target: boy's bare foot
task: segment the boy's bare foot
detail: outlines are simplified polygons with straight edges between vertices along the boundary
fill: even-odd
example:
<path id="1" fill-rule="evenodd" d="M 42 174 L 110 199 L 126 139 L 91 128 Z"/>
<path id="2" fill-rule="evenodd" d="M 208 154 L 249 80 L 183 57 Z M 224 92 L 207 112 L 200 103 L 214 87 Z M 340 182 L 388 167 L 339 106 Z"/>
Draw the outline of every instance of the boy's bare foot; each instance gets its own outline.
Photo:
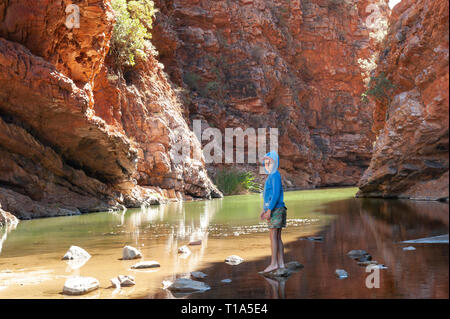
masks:
<path id="1" fill-rule="evenodd" d="M 270 272 L 277 269 L 278 267 L 278 265 L 270 265 L 262 272 Z"/>

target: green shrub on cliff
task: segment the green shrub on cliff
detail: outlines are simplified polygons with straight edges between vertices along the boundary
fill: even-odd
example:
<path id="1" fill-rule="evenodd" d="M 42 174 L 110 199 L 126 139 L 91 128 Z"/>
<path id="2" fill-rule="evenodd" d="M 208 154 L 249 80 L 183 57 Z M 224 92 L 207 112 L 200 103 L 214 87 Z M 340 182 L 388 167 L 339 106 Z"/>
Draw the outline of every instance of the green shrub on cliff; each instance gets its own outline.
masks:
<path id="1" fill-rule="evenodd" d="M 385 75 L 382 71 L 379 76 L 371 77 L 368 86 L 368 90 L 362 94 L 362 100 L 367 101 L 367 96 L 372 96 L 376 99 L 381 101 L 385 100 L 389 100 L 389 92 L 395 87 L 389 79 Z"/>
<path id="2" fill-rule="evenodd" d="M 147 0 L 137 0 L 133 1 L 121 0 L 112 0 L 111 3 L 116 16 L 116 22 L 114 26 L 111 42 L 110 54 L 114 57 L 118 66 L 134 66 L 137 58 L 143 58 L 147 57 L 147 52 L 154 54 L 155 51 L 150 41 L 151 37 L 150 29 L 152 28 L 152 20 L 155 10 L 153 1 Z"/>
<path id="3" fill-rule="evenodd" d="M 241 193 L 249 191 L 255 192 L 259 192 L 261 189 L 260 185 L 254 181 L 254 175 L 250 172 L 240 172 L 234 169 L 220 169 L 215 175 L 214 182 L 222 193 L 225 195 L 241 194 Z"/>

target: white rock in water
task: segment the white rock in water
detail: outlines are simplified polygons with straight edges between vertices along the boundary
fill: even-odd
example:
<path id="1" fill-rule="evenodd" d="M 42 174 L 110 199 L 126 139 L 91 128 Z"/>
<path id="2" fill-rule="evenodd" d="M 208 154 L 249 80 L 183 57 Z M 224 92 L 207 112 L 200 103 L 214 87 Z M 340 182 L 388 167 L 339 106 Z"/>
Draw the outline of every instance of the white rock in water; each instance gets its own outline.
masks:
<path id="1" fill-rule="evenodd" d="M 127 260 L 141 258 L 142 256 L 141 252 L 137 249 L 133 247 L 129 246 L 125 246 L 123 249 L 123 255 L 122 259 L 125 260 Z"/>
<path id="2" fill-rule="evenodd" d="M 135 278 L 133 276 L 125 275 L 120 275 L 117 277 L 120 283 L 120 286 L 124 286 L 123 287 L 127 286 L 131 286 L 135 285 Z"/>
<path id="3" fill-rule="evenodd" d="M 183 292 L 201 292 L 209 290 L 210 288 L 208 285 L 203 282 L 193 280 L 185 278 L 177 278 L 173 284 L 168 287 L 168 289 L 172 291 Z"/>
<path id="4" fill-rule="evenodd" d="M 138 269 L 153 268 L 160 267 L 160 264 L 156 261 L 142 261 L 130 267 L 134 269 Z"/>
<path id="5" fill-rule="evenodd" d="M 121 287 L 121 285 L 119 280 L 117 277 L 115 278 L 110 279 L 111 283 L 116 289 L 120 289 Z"/>
<path id="6" fill-rule="evenodd" d="M 191 272 L 191 276 L 197 279 L 201 279 L 207 277 L 207 274 L 204 273 L 199 271 L 193 271 L 195 272 Z"/>
<path id="7" fill-rule="evenodd" d="M 174 283 L 168 280 L 164 280 L 162 283 L 163 287 L 163 289 L 167 289 L 169 287 Z"/>
<path id="8" fill-rule="evenodd" d="M 80 247 L 76 246 L 71 246 L 62 259 L 65 260 L 70 260 L 81 259 L 85 260 L 91 258 L 91 256 L 87 251 Z"/>
<path id="9" fill-rule="evenodd" d="M 189 248 L 185 245 L 178 248 L 178 253 L 183 254 L 191 254 L 191 252 Z"/>
<path id="10" fill-rule="evenodd" d="M 99 281 L 96 279 L 92 277 L 74 277 L 66 280 L 63 290 L 63 294 L 70 295 L 80 295 L 88 293 L 99 288 Z"/>
<path id="11" fill-rule="evenodd" d="M 407 246 L 409 247 L 404 247 L 403 250 L 406 251 L 412 251 L 416 250 L 416 248 L 412 246 Z"/>
<path id="12" fill-rule="evenodd" d="M 335 272 L 337 277 L 341 279 L 348 278 L 348 274 L 345 270 L 341 269 L 336 269 L 336 271 Z"/>
<path id="13" fill-rule="evenodd" d="M 231 283 L 232 281 L 233 280 L 226 278 L 228 279 L 224 279 L 220 281 L 223 283 Z"/>
<path id="14" fill-rule="evenodd" d="M 244 259 L 236 255 L 230 255 L 232 256 L 228 256 L 225 260 L 226 263 L 230 265 L 238 265 L 244 261 Z"/>

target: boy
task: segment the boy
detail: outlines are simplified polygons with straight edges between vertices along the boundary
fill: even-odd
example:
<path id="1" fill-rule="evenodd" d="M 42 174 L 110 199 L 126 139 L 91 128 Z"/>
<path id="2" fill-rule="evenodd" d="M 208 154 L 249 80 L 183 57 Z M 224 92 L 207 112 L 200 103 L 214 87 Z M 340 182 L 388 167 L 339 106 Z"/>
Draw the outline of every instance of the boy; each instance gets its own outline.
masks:
<path id="1" fill-rule="evenodd" d="M 281 176 L 278 170 L 279 161 L 279 157 L 277 153 L 272 151 L 263 156 L 263 161 L 266 173 L 269 174 L 265 182 L 263 195 L 264 201 L 263 211 L 260 216 L 263 219 L 267 220 L 270 231 L 271 249 L 272 252 L 271 263 L 263 272 L 269 272 L 279 268 L 284 268 L 284 246 L 281 237 L 281 231 L 283 227 L 286 227 L 286 209 L 283 199 L 283 190 L 281 180 Z"/>

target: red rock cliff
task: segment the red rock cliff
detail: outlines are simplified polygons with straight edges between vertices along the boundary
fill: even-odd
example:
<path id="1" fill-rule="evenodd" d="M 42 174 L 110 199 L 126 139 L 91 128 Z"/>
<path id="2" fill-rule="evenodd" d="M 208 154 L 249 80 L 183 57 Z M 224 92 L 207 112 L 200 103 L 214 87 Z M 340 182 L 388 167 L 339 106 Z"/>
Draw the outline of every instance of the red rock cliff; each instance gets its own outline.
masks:
<path id="1" fill-rule="evenodd" d="M 377 98 L 374 113 L 374 130 L 377 135 L 373 156 L 369 167 L 360 181 L 360 196 L 395 197 L 418 199 L 448 199 L 449 193 L 448 157 L 449 127 L 449 2 L 445 0 L 424 0 L 419 1 L 405 0 L 395 7 L 389 22 L 389 32 L 384 44 L 375 75 L 384 74 L 393 86 L 387 93 L 385 98 Z"/>
<path id="2" fill-rule="evenodd" d="M 318 186 L 343 185 L 355 185 L 369 164 L 374 136 L 371 131 L 372 119 L 372 109 L 370 104 L 361 102 L 361 95 L 365 90 L 364 78 L 367 71 L 362 69 L 362 61 L 369 61 L 376 52 L 376 45 L 365 22 L 370 12 L 366 12 L 367 6 L 372 3 L 378 6 L 381 20 L 390 13 L 385 1 L 335 1 L 313 0 L 302 1 L 242 0 L 236 1 L 173 0 L 155 2 L 160 11 L 157 15 L 153 41 L 160 54 L 160 58 L 173 82 L 190 90 L 189 119 L 203 119 L 202 125 L 220 128 L 223 134 L 225 127 L 258 128 L 279 127 L 279 151 L 281 158 L 280 166 L 287 186 L 308 188 Z"/>
<path id="3" fill-rule="evenodd" d="M 65 25 L 66 16 L 65 9 L 73 1 L 50 1 L 12 0 L 0 2 L 0 204 L 3 210 L 8 211 L 21 218 L 61 215 L 92 211 L 104 210 L 122 205 L 135 207 L 145 203 L 156 203 L 163 197 L 180 199 L 184 194 L 200 197 L 221 196 L 207 176 L 201 159 L 193 163 L 187 161 L 177 166 L 171 165 L 170 156 L 171 128 L 180 127 L 189 133 L 180 111 L 176 96 L 162 73 L 162 68 L 153 58 L 144 63 L 140 70 L 147 75 L 139 87 L 119 85 L 120 91 L 116 97 L 116 82 L 109 82 L 105 64 L 115 16 L 108 0 L 78 1 L 81 16 L 79 28 L 68 29 Z M 114 122 L 108 112 L 120 112 L 124 117 L 117 116 Z"/>

